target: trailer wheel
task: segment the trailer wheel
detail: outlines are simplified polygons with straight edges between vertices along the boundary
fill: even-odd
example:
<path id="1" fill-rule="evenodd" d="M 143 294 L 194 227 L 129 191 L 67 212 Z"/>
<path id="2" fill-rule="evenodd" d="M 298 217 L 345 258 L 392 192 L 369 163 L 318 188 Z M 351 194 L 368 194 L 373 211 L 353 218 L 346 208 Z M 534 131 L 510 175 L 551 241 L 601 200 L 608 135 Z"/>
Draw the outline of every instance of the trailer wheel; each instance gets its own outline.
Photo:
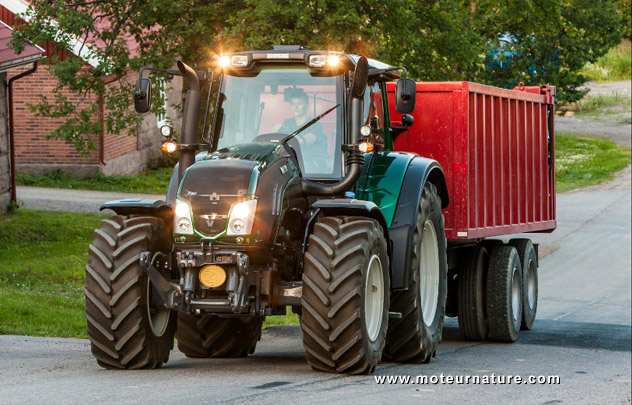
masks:
<path id="1" fill-rule="evenodd" d="M 179 313 L 178 318 L 176 336 L 179 350 L 189 358 L 228 358 L 243 357 L 254 353 L 257 343 L 261 336 L 263 317 L 235 318 L 225 318 L 212 315 L 196 315 Z"/>
<path id="2" fill-rule="evenodd" d="M 458 282 L 458 316 L 459 328 L 466 340 L 475 341 L 482 341 L 486 339 L 488 332 L 488 324 L 486 312 L 486 291 L 487 269 L 489 260 L 489 256 L 485 248 L 479 246 L 468 250 L 464 263 L 461 267 L 457 278 Z"/>
<path id="3" fill-rule="evenodd" d="M 155 293 L 147 275 L 140 270 L 140 255 L 142 251 L 158 252 L 167 250 L 168 239 L 164 238 L 165 223 L 160 218 L 141 216 L 123 216 L 117 215 L 101 221 L 99 229 L 95 230 L 93 242 L 90 246 L 85 285 L 85 313 L 87 321 L 87 333 L 91 343 L 91 350 L 99 365 L 105 368 L 120 369 L 158 368 L 168 361 L 169 354 L 172 349 L 176 323 L 176 313 L 165 308 L 159 296 Z"/>
<path id="4" fill-rule="evenodd" d="M 447 258 L 443 216 L 441 212 L 441 201 L 433 184 L 427 183 L 424 187 L 418 213 L 418 217 L 411 242 L 411 279 L 407 290 L 395 293 L 391 301 L 391 311 L 401 313 L 403 318 L 391 320 L 388 333 L 385 354 L 389 359 L 399 362 L 429 362 L 434 356 L 442 334 L 447 292 Z"/>
<path id="5" fill-rule="evenodd" d="M 303 275 L 302 311 L 301 327 L 303 332 L 303 344 L 306 351 L 307 362 L 316 370 L 352 374 L 372 373 L 382 357 L 388 320 L 388 309 L 390 294 L 389 260 L 386 241 L 381 227 L 377 221 L 363 217 L 324 217 L 315 224 L 306 254 Z"/>
<path id="6" fill-rule="evenodd" d="M 507 342 L 514 342 L 517 338 L 522 320 L 522 271 L 519 257 L 515 247 L 504 245 L 493 249 L 490 256 L 487 281 L 487 312 L 489 328 L 489 338 L 496 341 Z"/>
<path id="7" fill-rule="evenodd" d="M 538 260 L 536 252 L 530 239 L 513 239 L 509 241 L 509 245 L 516 248 L 521 263 L 523 274 L 522 280 L 523 314 L 521 328 L 523 330 L 531 330 L 536 317 L 538 294 Z"/>

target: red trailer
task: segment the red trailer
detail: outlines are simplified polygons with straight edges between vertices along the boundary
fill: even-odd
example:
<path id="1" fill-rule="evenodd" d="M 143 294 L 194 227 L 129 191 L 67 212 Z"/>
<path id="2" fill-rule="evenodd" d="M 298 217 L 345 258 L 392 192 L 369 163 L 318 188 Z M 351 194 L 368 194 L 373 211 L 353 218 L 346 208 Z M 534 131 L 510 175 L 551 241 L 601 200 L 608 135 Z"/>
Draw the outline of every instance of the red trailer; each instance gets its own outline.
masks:
<path id="1" fill-rule="evenodd" d="M 394 150 L 412 152 L 439 161 L 445 173 L 451 204 L 443 211 L 448 242 L 449 283 L 446 316 L 459 316 L 459 327 L 467 340 L 483 340 L 488 337 L 502 341 L 515 341 L 518 329 L 532 328 L 537 308 L 537 247 L 528 239 L 512 239 L 508 244 L 483 238 L 526 232 L 552 232 L 556 226 L 555 203 L 554 118 L 555 86 L 521 87 L 511 90 L 466 82 L 421 82 L 416 84 L 414 124 L 394 140 Z M 401 116 L 394 109 L 395 83 L 388 83 L 390 115 L 393 127 L 401 126 Z M 506 322 L 514 324 L 508 328 Z"/>
<path id="2" fill-rule="evenodd" d="M 555 228 L 555 197 L 553 123 L 555 86 L 523 87 L 521 91 L 503 89 L 467 82 L 421 82 L 416 85 L 417 91 L 413 125 L 394 141 L 394 150 L 414 152 L 422 156 L 437 160 L 442 166 L 446 177 L 451 205 L 444 210 L 446 237 L 450 240 L 475 239 L 524 232 L 552 232 Z M 394 109 L 394 86 L 389 86 L 389 107 L 394 126 L 400 126 L 401 116 Z"/>

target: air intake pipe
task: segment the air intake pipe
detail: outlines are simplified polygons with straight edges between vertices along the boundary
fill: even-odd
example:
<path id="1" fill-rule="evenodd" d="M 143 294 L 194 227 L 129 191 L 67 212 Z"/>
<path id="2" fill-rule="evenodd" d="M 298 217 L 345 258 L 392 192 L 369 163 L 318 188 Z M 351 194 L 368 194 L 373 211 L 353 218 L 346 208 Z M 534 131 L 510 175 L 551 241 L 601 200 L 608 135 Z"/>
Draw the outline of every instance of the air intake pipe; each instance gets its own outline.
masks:
<path id="1" fill-rule="evenodd" d="M 186 98 L 183 111 L 182 132 L 180 143 L 188 145 L 192 145 L 197 143 L 197 129 L 201 99 L 200 85 L 198 77 L 195 71 L 190 67 L 181 61 L 177 61 L 177 66 L 179 70 L 189 81 L 189 89 L 186 94 Z M 182 179 L 184 173 L 188 167 L 195 163 L 195 155 L 196 151 L 193 149 L 184 148 L 180 150 L 178 180 L 178 185 Z"/>
<path id="2" fill-rule="evenodd" d="M 356 149 L 359 143 L 359 134 L 362 123 L 364 102 L 363 98 L 367 86 L 368 76 L 368 59 L 362 55 L 357 62 L 355 68 L 349 106 L 349 116 L 350 120 L 349 129 L 349 143 L 354 149 L 350 151 L 345 163 L 350 166 L 346 175 L 341 181 L 334 184 L 329 185 L 313 182 L 302 178 L 301 185 L 302 190 L 306 195 L 319 196 L 336 196 L 353 187 L 360 176 L 364 160 L 362 154 Z"/>

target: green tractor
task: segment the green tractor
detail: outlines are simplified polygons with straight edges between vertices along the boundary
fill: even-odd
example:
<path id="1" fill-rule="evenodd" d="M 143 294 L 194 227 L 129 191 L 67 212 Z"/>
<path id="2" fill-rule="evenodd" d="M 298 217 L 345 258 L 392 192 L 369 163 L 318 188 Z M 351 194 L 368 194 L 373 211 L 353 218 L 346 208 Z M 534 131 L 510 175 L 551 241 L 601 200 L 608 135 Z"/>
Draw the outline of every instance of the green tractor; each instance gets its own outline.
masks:
<path id="1" fill-rule="evenodd" d="M 102 221 L 90 248 L 85 287 L 87 325 L 92 351 L 100 366 L 117 369 L 156 368 L 167 362 L 176 337 L 179 350 L 190 358 L 245 357 L 254 352 L 265 316 L 285 314 L 288 307 L 299 315 L 307 361 L 316 370 L 353 374 L 372 373 L 382 359 L 399 362 L 429 362 L 435 353 L 442 334 L 447 288 L 446 243 L 442 211 L 449 203 L 443 170 L 436 161 L 393 150 L 393 140 L 411 124 L 415 100 L 415 81 L 405 78 L 405 70 L 353 55 L 305 49 L 299 46 L 277 46 L 273 50 L 236 53 L 214 56 L 208 72 L 195 71 L 181 62 L 166 74 L 183 76 L 188 81 L 180 142 L 169 145 L 181 154 L 164 201 L 126 200 L 107 202 L 101 207 L 117 214 Z M 201 83 L 209 83 L 215 92 L 209 139 L 199 144 L 198 127 L 201 103 Z M 142 114 L 150 108 L 151 82 L 140 72 L 135 94 L 135 109 Z M 404 71 L 397 83 L 396 110 L 406 115 L 392 128 L 385 84 L 398 78 L 395 71 Z"/>

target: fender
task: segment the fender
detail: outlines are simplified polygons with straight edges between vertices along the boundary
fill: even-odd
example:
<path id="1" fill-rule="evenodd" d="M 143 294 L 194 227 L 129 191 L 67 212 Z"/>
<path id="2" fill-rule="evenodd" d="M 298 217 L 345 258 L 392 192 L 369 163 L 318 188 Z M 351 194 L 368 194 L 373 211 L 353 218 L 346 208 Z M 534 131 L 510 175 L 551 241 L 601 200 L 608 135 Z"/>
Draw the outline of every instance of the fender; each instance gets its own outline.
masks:
<path id="1" fill-rule="evenodd" d="M 173 208 L 164 201 L 160 200 L 155 201 L 147 199 L 125 199 L 121 200 L 116 200 L 107 202 L 100 206 L 100 211 L 109 209 L 120 215 L 144 215 L 157 217 L 163 219 L 168 224 L 172 223 L 174 213 Z"/>
<path id="2" fill-rule="evenodd" d="M 318 208 L 325 216 L 336 215 L 363 216 L 377 220 L 380 225 L 382 226 L 386 240 L 389 241 L 389 230 L 384 216 L 382 212 L 374 202 L 347 198 L 337 198 L 335 199 L 325 199 L 319 200 L 312 204 L 312 208 Z"/>
<path id="3" fill-rule="evenodd" d="M 449 205 L 449 197 L 444 173 L 439 163 L 431 159 L 419 157 L 415 157 L 410 163 L 403 180 L 400 193 L 393 220 L 389 232 L 393 248 L 391 289 L 407 289 L 410 278 L 410 243 L 413 227 L 417 220 L 418 212 L 417 208 L 420 203 L 421 193 L 427 181 L 431 183 L 436 187 L 441 200 L 442 210 Z"/>

